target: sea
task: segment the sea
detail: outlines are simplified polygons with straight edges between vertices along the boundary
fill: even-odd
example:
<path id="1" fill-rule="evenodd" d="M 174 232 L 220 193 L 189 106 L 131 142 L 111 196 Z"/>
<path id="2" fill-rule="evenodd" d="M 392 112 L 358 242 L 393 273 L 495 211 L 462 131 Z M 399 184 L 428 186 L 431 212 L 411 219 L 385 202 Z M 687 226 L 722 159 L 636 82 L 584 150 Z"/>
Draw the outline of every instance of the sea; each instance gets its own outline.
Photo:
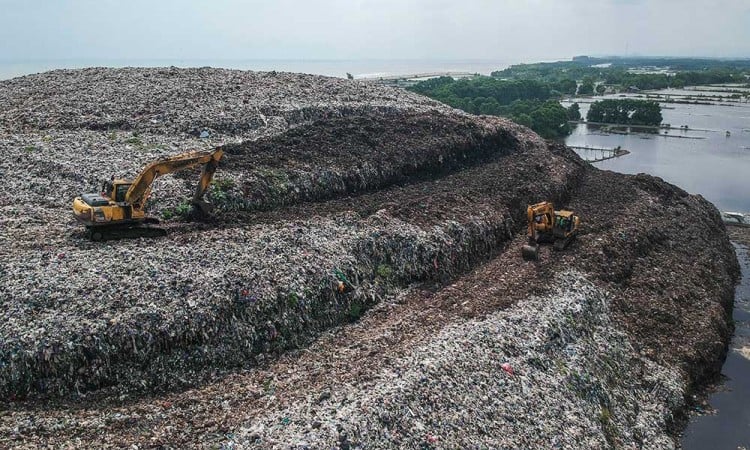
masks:
<path id="1" fill-rule="evenodd" d="M 74 59 L 13 61 L 0 59 L 0 80 L 57 69 L 70 69 L 90 67 L 210 67 L 245 70 L 295 72 L 345 78 L 350 74 L 356 78 L 369 78 L 432 73 L 477 73 L 488 76 L 492 71 L 503 69 L 520 62 L 501 59 L 474 59 L 458 60 L 436 59 L 405 59 L 383 60 L 374 59 L 352 60 L 278 59 L 217 60 L 207 59 Z"/>

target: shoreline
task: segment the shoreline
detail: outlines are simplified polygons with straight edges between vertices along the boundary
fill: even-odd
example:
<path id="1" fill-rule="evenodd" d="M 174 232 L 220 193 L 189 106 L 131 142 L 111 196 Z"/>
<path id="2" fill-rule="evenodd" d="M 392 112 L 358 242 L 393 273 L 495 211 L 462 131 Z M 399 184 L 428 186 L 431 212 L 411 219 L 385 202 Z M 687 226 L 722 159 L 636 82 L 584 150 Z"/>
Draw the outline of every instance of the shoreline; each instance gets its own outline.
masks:
<path id="1" fill-rule="evenodd" d="M 746 381 L 750 368 L 750 302 L 750 264 L 750 229 L 737 227 L 727 228 L 737 252 L 742 271 L 742 278 L 736 288 L 733 316 L 735 327 L 728 349 L 727 357 L 722 366 L 722 370 L 715 381 L 707 385 L 695 394 L 692 400 L 687 424 L 680 437 L 681 443 L 686 450 L 698 450 L 712 446 L 723 448 L 740 447 L 750 439 L 750 433 L 743 418 L 748 413 L 745 400 L 750 393 L 750 384 Z M 726 434 L 727 429 L 737 430 L 732 434 Z"/>

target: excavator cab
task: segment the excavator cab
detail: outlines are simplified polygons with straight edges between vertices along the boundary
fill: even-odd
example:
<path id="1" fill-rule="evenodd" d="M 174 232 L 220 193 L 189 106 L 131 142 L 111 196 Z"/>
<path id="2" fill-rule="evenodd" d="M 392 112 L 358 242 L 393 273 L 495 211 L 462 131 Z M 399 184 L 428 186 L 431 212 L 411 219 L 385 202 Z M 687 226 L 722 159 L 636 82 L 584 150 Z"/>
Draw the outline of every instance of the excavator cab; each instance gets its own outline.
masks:
<path id="1" fill-rule="evenodd" d="M 555 223 L 552 231 L 554 242 L 553 248 L 556 250 L 564 250 L 576 236 L 580 220 L 574 213 L 573 211 L 565 210 L 561 210 L 559 211 L 555 211 Z"/>
<path id="2" fill-rule="evenodd" d="M 125 202 L 126 195 L 128 191 L 132 185 L 132 183 L 119 181 L 114 183 L 112 194 L 114 194 L 110 196 L 116 203 L 120 203 Z"/>

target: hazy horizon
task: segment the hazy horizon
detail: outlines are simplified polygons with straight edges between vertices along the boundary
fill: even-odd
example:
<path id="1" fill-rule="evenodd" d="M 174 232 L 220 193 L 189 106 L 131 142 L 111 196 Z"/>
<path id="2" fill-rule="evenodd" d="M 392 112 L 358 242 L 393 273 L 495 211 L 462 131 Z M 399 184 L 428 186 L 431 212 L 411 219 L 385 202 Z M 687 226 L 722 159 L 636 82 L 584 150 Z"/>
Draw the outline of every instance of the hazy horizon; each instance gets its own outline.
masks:
<path id="1" fill-rule="evenodd" d="M 446 0 L 324 0 L 305 2 L 282 0 L 273 2 L 230 0 L 214 1 L 196 0 L 151 2 L 139 0 L 122 3 L 111 0 L 75 0 L 48 2 L 41 0 L 0 0 L 0 61 L 103 60 L 219 60 L 229 61 L 272 60 L 342 61 L 359 60 L 494 60 L 531 62 L 565 59 L 578 55 L 672 56 L 677 57 L 750 58 L 750 3 L 745 0 L 716 0 L 709 8 L 696 1 L 603 0 L 599 2 L 538 0 L 520 2 L 481 0 L 458 2 Z"/>
<path id="2" fill-rule="evenodd" d="M 188 57 L 184 58 L 162 57 L 130 57 L 126 58 L 108 57 L 72 57 L 50 58 L 0 58 L 0 62 L 4 63 L 15 62 L 42 62 L 53 61 L 68 62 L 91 61 L 148 61 L 152 62 L 175 61 L 221 61 L 232 62 L 255 61 L 284 61 L 335 62 L 347 62 L 351 61 L 364 62 L 396 62 L 401 61 L 452 62 L 461 61 L 490 62 L 500 60 L 496 58 L 444 58 L 440 57 L 424 58 L 307 58 L 303 57 L 273 58 L 232 57 L 224 58 L 196 58 Z M 626 59 L 634 58 L 653 59 L 688 59 L 729 61 L 736 60 L 750 60 L 750 56 L 719 56 L 693 55 L 689 56 L 664 54 L 641 54 L 633 53 L 625 55 L 621 54 L 595 54 L 579 53 L 577 54 L 536 60 L 523 60 L 522 63 L 534 63 L 568 61 L 574 57 L 585 56 L 601 59 L 615 58 Z"/>

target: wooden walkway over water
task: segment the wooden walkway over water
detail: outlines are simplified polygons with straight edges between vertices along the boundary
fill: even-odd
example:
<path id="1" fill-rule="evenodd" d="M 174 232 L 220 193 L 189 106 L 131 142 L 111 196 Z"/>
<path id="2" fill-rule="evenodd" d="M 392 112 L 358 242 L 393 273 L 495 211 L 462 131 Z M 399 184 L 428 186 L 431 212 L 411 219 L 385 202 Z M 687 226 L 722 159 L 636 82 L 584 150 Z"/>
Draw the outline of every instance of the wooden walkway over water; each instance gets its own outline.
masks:
<path id="1" fill-rule="evenodd" d="M 619 157 L 624 156 L 630 153 L 630 152 L 621 148 L 604 148 L 600 147 L 578 146 L 568 146 L 569 148 L 577 150 L 583 150 L 594 154 L 594 159 L 589 159 L 583 158 L 590 163 L 594 163 L 603 161 Z"/>

